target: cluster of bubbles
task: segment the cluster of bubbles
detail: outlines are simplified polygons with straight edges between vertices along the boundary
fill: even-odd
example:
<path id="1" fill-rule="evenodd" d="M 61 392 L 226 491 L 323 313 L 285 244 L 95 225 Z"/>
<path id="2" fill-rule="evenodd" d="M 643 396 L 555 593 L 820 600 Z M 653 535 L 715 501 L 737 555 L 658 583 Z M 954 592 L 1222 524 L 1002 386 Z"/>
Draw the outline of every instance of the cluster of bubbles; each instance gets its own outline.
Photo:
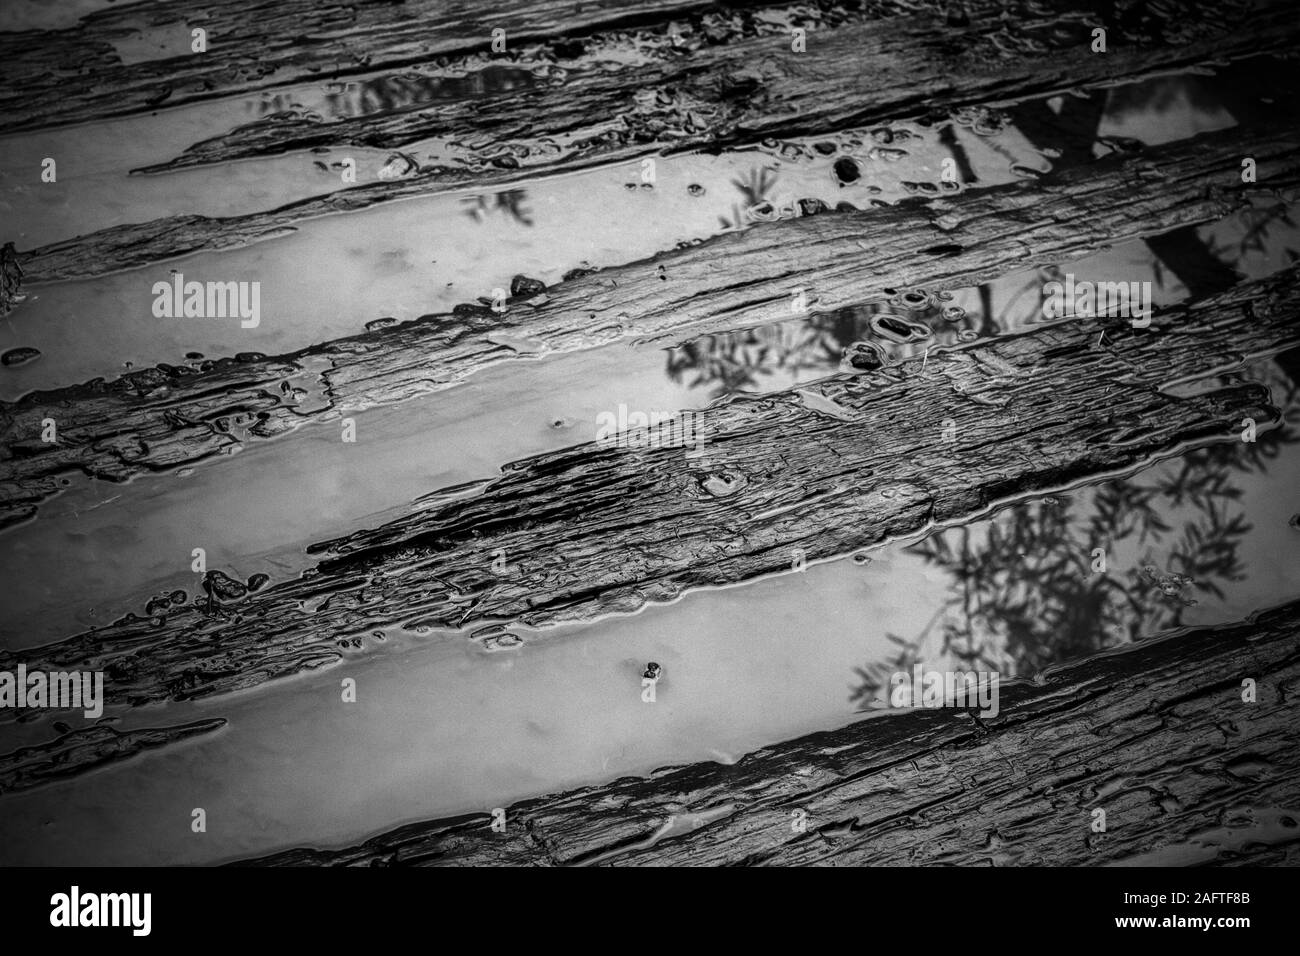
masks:
<path id="1" fill-rule="evenodd" d="M 895 162 L 909 155 L 908 150 L 901 148 L 900 144 L 919 138 L 921 134 L 902 126 L 876 128 L 866 131 L 849 131 L 807 142 L 785 141 L 770 137 L 762 139 L 759 144 L 759 150 L 788 163 L 808 163 L 822 161 L 837 155 L 862 154 L 865 146 L 865 158 Z"/>
<path id="2" fill-rule="evenodd" d="M 953 122 L 958 126 L 969 129 L 978 136 L 992 137 L 1000 133 L 1010 124 L 1010 118 L 1005 112 L 978 106 L 964 106 L 953 112 Z"/>

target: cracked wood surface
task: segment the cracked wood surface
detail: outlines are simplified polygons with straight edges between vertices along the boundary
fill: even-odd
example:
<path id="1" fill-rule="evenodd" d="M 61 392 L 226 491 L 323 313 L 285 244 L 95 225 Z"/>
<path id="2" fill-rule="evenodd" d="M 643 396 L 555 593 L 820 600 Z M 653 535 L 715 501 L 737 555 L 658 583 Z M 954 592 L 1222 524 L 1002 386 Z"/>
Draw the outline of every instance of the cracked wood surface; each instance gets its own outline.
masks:
<path id="1" fill-rule="evenodd" d="M 430 137 L 488 139 L 483 159 L 508 148 L 518 163 L 535 162 L 538 142 L 559 137 L 575 137 L 578 150 L 632 157 L 647 149 L 694 148 L 835 129 L 918 115 L 961 103 L 1018 99 L 1195 64 L 1213 56 L 1216 62 L 1290 50 L 1300 35 L 1300 25 L 1280 8 L 1262 9 L 1246 29 L 1224 17 L 1221 5 L 1192 3 L 1185 12 L 1194 27 L 1154 38 L 1112 23 L 1106 56 L 1091 52 L 1091 28 L 1102 23 L 1094 7 L 1063 4 L 1026 13 L 1009 24 L 1001 4 L 978 10 L 970 23 L 959 28 L 935 13 L 848 24 L 809 35 L 807 51 L 795 54 L 788 30 L 714 45 L 696 33 L 682 32 L 649 62 L 579 72 L 561 81 L 412 109 L 325 120 L 313 116 L 262 119 L 196 144 L 176 159 L 148 168 L 157 171 L 315 147 L 350 145 L 395 149 Z"/>
<path id="2" fill-rule="evenodd" d="M 226 218 L 184 215 L 115 226 L 20 254 L 31 284 L 139 267 L 206 249 L 222 249 L 284 234 L 305 218 L 357 210 L 381 202 L 454 188 L 485 187 L 544 172 L 633 159 L 649 154 L 756 142 L 762 138 L 829 132 L 873 122 L 911 118 L 970 104 L 1004 104 L 1088 85 L 1136 78 L 1195 64 L 1290 50 L 1300 38 L 1300 24 L 1283 3 L 1225 5 L 1199 1 L 1172 4 L 1158 23 L 1139 11 L 1104 16 L 1085 3 L 1027 8 L 1011 19 L 1002 4 L 972 5 L 968 25 L 954 26 L 939 12 L 871 21 L 875 7 L 859 15 L 866 19 L 810 34 L 807 53 L 792 53 L 790 36 L 734 36 L 716 46 L 688 33 L 687 53 L 663 41 L 656 55 L 636 46 L 638 55 L 619 69 L 577 69 L 563 82 L 328 122 L 305 115 L 257 121 L 203 143 L 158 169 L 336 144 L 393 148 L 434 136 L 467 144 L 463 164 L 432 166 L 400 180 L 367 183 L 266 211 Z M 1097 21 L 1108 24 L 1108 53 L 1092 53 L 1090 32 Z"/>
<path id="3" fill-rule="evenodd" d="M 824 213 L 755 227 L 635 263 L 577 276 L 549 289 L 543 299 L 515 296 L 503 315 L 472 305 L 272 357 L 212 360 L 201 372 L 169 365 L 26 396 L 0 405 L 0 527 L 29 518 L 71 470 L 112 482 L 192 464 L 241 443 L 283 435 L 301 424 L 441 390 L 490 365 L 519 357 L 501 333 L 538 351 L 561 353 L 633 338 L 679 342 L 704 333 L 757 326 L 790 318 L 790 293 L 803 287 L 813 310 L 831 310 L 886 296 L 885 288 L 948 287 L 977 284 L 1021 267 L 1069 261 L 1121 241 L 1219 219 L 1258 194 L 1300 186 L 1300 132 L 1284 128 L 1249 131 L 1234 129 L 1061 172 L 1037 182 L 1005 186 L 955 197 L 855 212 Z M 1240 156 L 1257 159 L 1259 185 L 1240 183 Z M 44 418 L 55 419 L 61 441 L 50 445 L 40 440 Z"/>
<path id="4" fill-rule="evenodd" d="M 89 13 L 74 26 L 62 29 L 0 32 L 0 133 L 118 116 L 228 95 L 424 63 L 489 50 L 493 28 L 505 28 L 510 43 L 527 43 L 606 30 L 703 11 L 714 4 L 696 0 L 501 0 L 491 5 L 443 0 L 343 3 L 308 0 L 143 0 Z M 147 38 L 168 38 L 173 45 L 170 55 L 129 63 L 117 46 L 143 32 Z M 191 29 L 206 29 L 207 51 L 191 53 Z"/>
<path id="5" fill-rule="evenodd" d="M 1034 679 L 1001 686 L 998 717 L 981 720 L 960 709 L 920 710 L 878 716 L 755 751 L 731 766 L 703 762 L 521 802 L 507 809 L 506 833 L 492 833 L 486 813 L 411 824 L 343 849 L 294 849 L 247 862 L 270 865 L 899 865 L 1295 864 L 1300 858 L 1300 723 L 1295 719 L 1300 676 L 1300 602 L 1291 602 L 1241 624 L 1193 629 L 1048 669 Z M 1257 702 L 1242 701 L 1242 680 L 1256 681 Z M 1092 833 L 1094 808 L 1106 811 L 1106 832 Z M 794 811 L 804 811 L 806 830 L 796 833 Z"/>
<path id="6" fill-rule="evenodd" d="M 1211 299 L 1162 309 L 1141 331 L 1120 320 L 1060 322 L 992 341 L 948 348 L 870 373 L 842 373 L 786 392 L 732 397 L 696 413 L 694 448 L 590 443 L 517 461 L 480 487 L 443 489 L 402 519 L 311 547 L 319 562 L 304 574 L 249 594 L 209 569 L 210 597 L 103 627 L 44 647 L 0 654 L 0 668 L 106 670 L 105 697 L 115 703 L 197 698 L 245 688 L 361 653 L 367 635 L 377 627 L 400 626 L 416 633 L 479 626 L 476 637 L 504 621 L 540 626 L 630 612 L 698 588 L 734 583 L 790 569 L 798 548 L 809 561 L 827 558 L 970 517 L 1025 492 L 1058 488 L 1095 475 L 1133 470 L 1195 442 L 1237 440 L 1244 417 L 1265 424 L 1279 418 L 1263 385 L 1238 385 L 1190 394 L 1163 390 L 1300 344 L 1300 267 L 1240 286 Z M 505 572 L 492 568 L 504 551 Z"/>

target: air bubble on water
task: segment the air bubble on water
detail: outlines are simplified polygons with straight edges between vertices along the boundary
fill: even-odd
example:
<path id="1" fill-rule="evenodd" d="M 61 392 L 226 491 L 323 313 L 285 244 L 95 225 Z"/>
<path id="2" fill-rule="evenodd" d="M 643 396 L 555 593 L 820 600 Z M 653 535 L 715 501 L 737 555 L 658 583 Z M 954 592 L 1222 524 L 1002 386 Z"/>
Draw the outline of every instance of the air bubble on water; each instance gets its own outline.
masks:
<path id="1" fill-rule="evenodd" d="M 968 330 L 963 330 L 958 333 L 958 338 L 960 341 L 967 342 L 973 341 L 977 339 L 978 335 L 975 331 L 967 329 Z"/>
<path id="2" fill-rule="evenodd" d="M 851 368 L 866 371 L 871 371 L 883 367 L 886 361 L 886 355 L 883 349 L 875 343 L 864 341 L 856 341 L 844 349 L 842 362 Z"/>
<path id="3" fill-rule="evenodd" d="M 870 564 L 873 559 L 866 551 L 860 551 L 853 554 L 852 559 L 853 563 L 862 566 Z"/>
<path id="4" fill-rule="evenodd" d="M 965 309 L 959 306 L 953 305 L 943 307 L 942 314 L 942 318 L 947 321 L 952 322 L 956 322 L 964 319 L 967 313 Z"/>
<path id="5" fill-rule="evenodd" d="M 705 194 L 705 189 L 702 185 L 693 183 L 689 185 L 687 190 L 689 195 L 696 197 L 701 196 Z"/>
<path id="6" fill-rule="evenodd" d="M 889 162 L 896 162 L 904 158 L 909 155 L 908 151 L 904 149 L 885 147 L 876 147 L 868 152 L 868 158 L 879 159 Z"/>
<path id="7" fill-rule="evenodd" d="M 714 497 L 725 497 L 735 493 L 744 485 L 743 479 L 739 475 L 723 472 L 706 476 L 701 483 L 702 489 L 708 494 Z"/>
<path id="8" fill-rule="evenodd" d="M 911 290 L 902 293 L 890 300 L 890 302 L 909 311 L 925 311 L 933 307 L 933 298 L 930 293 L 923 290 Z"/>

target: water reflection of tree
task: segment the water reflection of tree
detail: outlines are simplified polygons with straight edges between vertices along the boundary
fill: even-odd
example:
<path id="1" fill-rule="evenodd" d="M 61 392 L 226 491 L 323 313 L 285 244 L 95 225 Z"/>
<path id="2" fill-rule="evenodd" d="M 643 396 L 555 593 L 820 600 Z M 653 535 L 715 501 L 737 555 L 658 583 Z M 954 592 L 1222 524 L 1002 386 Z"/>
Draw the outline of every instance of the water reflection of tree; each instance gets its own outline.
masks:
<path id="1" fill-rule="evenodd" d="M 482 222 L 494 211 L 502 211 L 524 227 L 531 227 L 534 223 L 530 210 L 524 205 L 528 195 L 526 189 L 510 189 L 491 194 L 466 197 L 461 200 L 464 213 L 475 221 Z"/>
<path id="2" fill-rule="evenodd" d="M 863 709 L 887 697 L 890 675 L 923 660 L 954 659 L 967 669 L 994 670 L 1005 676 L 1030 675 L 1050 664 L 1084 656 L 1126 641 L 1185 623 L 1185 613 L 1200 594 L 1220 599 L 1245 570 L 1238 549 L 1252 529 L 1239 507 L 1242 475 L 1265 472 L 1282 447 L 1300 440 L 1294 425 L 1285 424 L 1250 443 L 1231 442 L 1192 451 L 1167 466 L 1094 486 L 1088 493 L 1015 505 L 991 521 L 937 533 L 909 550 L 952 578 L 952 592 L 923 630 L 910 640 L 890 633 L 887 637 L 899 650 L 888 658 L 854 669 L 855 683 L 850 700 Z M 1093 571 L 1094 550 L 1104 548 L 1108 559 L 1105 572 Z M 1274 389 L 1288 390 L 1280 374 L 1273 374 Z M 1295 410 L 1295 387 L 1288 389 Z"/>
<path id="3" fill-rule="evenodd" d="M 845 347 L 865 336 L 867 316 L 855 309 L 815 315 L 804 321 L 765 326 L 760 328 L 700 337 L 668 351 L 667 376 L 675 383 L 684 383 L 693 388 L 707 387 L 710 398 L 763 389 L 760 377 L 770 377 L 781 371 L 794 375 L 808 370 L 823 372 L 837 367 Z"/>
<path id="4" fill-rule="evenodd" d="M 264 117 L 285 112 L 299 113 L 314 112 L 319 121 L 408 111 L 451 100 L 484 95 L 496 95 L 535 85 L 536 79 L 529 71 L 515 67 L 491 66 L 460 76 L 429 75 L 413 72 L 354 80 L 346 83 L 330 83 L 322 95 L 305 94 L 301 91 L 270 94 L 259 99 L 256 104 L 257 113 Z M 303 104 L 304 98 L 318 108 L 311 112 Z"/>
<path id="5" fill-rule="evenodd" d="M 743 203 L 739 205 L 733 203 L 730 217 L 719 216 L 720 225 L 725 229 L 732 229 L 750 224 L 753 220 L 753 211 L 770 202 L 770 195 L 776 184 L 778 176 L 775 171 L 765 166 L 752 168 L 746 178 L 735 177 L 730 182 L 740 192 Z"/>

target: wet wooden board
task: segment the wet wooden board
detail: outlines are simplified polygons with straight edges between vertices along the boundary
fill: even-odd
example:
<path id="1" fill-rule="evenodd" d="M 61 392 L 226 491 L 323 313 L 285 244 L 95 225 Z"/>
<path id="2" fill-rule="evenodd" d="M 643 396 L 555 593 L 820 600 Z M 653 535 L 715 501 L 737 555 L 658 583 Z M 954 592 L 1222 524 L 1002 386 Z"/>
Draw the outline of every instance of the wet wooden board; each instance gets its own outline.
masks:
<path id="1" fill-rule="evenodd" d="M 1300 723 L 1295 719 L 1300 676 L 1300 602 L 1292 602 L 1240 624 L 1192 630 L 1047 670 L 1032 681 L 1001 686 L 998 717 L 983 720 L 961 709 L 915 710 L 877 717 L 758 750 L 730 766 L 702 763 L 518 803 L 507 809 L 505 833 L 493 833 L 486 813 L 412 824 L 340 850 L 296 849 L 251 861 L 267 865 L 1088 865 L 1293 864 L 1300 860 Z M 1256 703 L 1244 703 L 1242 681 L 1256 681 Z M 1105 812 L 1105 832 L 1094 832 L 1097 809 Z"/>
<path id="2" fill-rule="evenodd" d="M 0 33 L 0 133 L 87 121 L 231 95 L 488 52 L 494 28 L 506 29 L 510 44 L 527 44 L 697 13 L 713 5 L 699 0 L 506 0 L 488 5 L 431 0 L 347 3 L 312 0 L 141 0 L 90 13 L 69 29 Z M 121 55 L 117 46 L 132 41 L 142 30 L 148 39 L 167 40 L 167 54 L 138 62 Z M 206 53 L 192 53 L 192 29 L 206 30 Z"/>
<path id="3" fill-rule="evenodd" d="M 1247 33 L 1206 11 L 1220 12 L 1218 5 L 1190 4 L 1185 14 L 1198 26 L 1161 44 L 1145 43 L 1112 27 L 1105 55 L 1091 52 L 1091 29 L 1101 23 L 1091 7 L 1061 5 L 1055 11 L 1027 15 L 1008 25 L 999 7 L 977 12 L 975 20 L 959 27 L 934 14 L 852 23 L 811 33 L 805 52 L 794 52 L 789 30 L 772 26 L 773 36 L 739 37 L 715 46 L 697 35 L 665 47 L 661 60 L 580 72 L 560 82 L 453 100 L 427 108 L 368 114 L 331 121 L 286 116 L 256 121 L 197 144 L 172 160 L 148 169 L 158 171 L 317 147 L 360 146 L 395 149 L 432 137 L 485 144 L 469 153 L 483 165 L 507 151 L 517 165 L 536 163 L 539 143 L 564 137 L 576 140 L 568 149 L 626 159 L 651 151 L 730 145 L 763 137 L 826 133 L 846 127 L 924 115 L 967 102 L 1006 102 L 1203 62 L 1212 55 L 1216 62 L 1289 50 L 1300 37 L 1300 27 L 1279 8 L 1266 10 Z"/>
<path id="4" fill-rule="evenodd" d="M 652 447 L 591 443 L 514 462 L 481 488 L 442 489 L 418 510 L 375 529 L 313 546 L 319 564 L 300 577 L 253 592 L 209 569 L 210 595 L 182 605 L 156 609 L 45 647 L 0 654 L 0 668 L 105 670 L 108 701 L 142 703 L 221 694 L 341 660 L 363 648 L 374 628 L 397 625 L 417 633 L 509 621 L 540 626 L 630 612 L 694 589 L 743 581 L 970 518 L 1000 501 L 1105 474 L 1132 471 L 1191 442 L 1236 441 L 1247 417 L 1264 429 L 1279 416 L 1262 385 L 1167 390 L 1300 343 L 1300 265 L 1208 300 L 1158 311 L 1149 328 L 1133 329 L 1126 320 L 1064 321 L 989 342 L 952 347 L 872 372 L 839 374 L 788 392 L 734 397 L 696 413 L 691 426 L 698 444 Z"/>
<path id="5" fill-rule="evenodd" d="M 807 53 L 794 53 L 789 35 L 752 37 L 681 54 L 667 43 L 663 61 L 629 64 L 622 69 L 577 72 L 563 83 L 329 123 L 291 117 L 257 122 L 199 146 L 166 167 L 332 145 L 399 147 L 430 136 L 469 143 L 463 165 L 430 167 L 398 180 L 369 181 L 272 210 L 225 218 L 181 215 L 109 228 L 21 253 L 28 283 L 42 283 L 139 267 L 202 250 L 228 248 L 283 235 L 305 218 L 366 208 L 377 203 L 444 190 L 505 184 L 521 177 L 668 152 L 754 143 L 765 137 L 823 134 L 864 124 L 919 117 L 971 104 L 997 105 L 1193 65 L 1292 49 L 1300 38 L 1300 24 L 1285 4 L 1265 5 L 1243 23 L 1221 4 L 1206 2 L 1178 4 L 1181 27 L 1153 34 L 1147 20 L 1111 23 L 1106 54 L 1091 52 L 1092 7 L 1071 5 L 1007 20 L 1000 5 L 976 9 L 970 24 L 954 26 L 937 13 L 847 24 L 811 34 Z"/>
<path id="6" fill-rule="evenodd" d="M 77 776 L 105 766 L 135 757 L 152 750 L 220 730 L 228 722 L 221 718 L 210 718 L 183 725 L 121 731 L 105 724 L 97 724 L 67 731 L 55 739 L 0 755 L 0 795 L 25 790 Z"/>
<path id="7" fill-rule="evenodd" d="M 1026 266 L 1069 261 L 1123 240 L 1219 219 L 1253 197 L 1300 185 L 1300 133 L 1294 127 L 1256 131 L 1231 130 L 1062 172 L 1036 183 L 1016 184 L 939 200 L 857 212 L 825 213 L 761 226 L 638 262 L 573 278 L 538 296 L 528 291 L 512 298 L 504 315 L 473 305 L 273 357 L 210 361 L 201 375 L 188 367 L 158 367 L 0 403 L 0 527 L 29 518 L 70 470 L 115 482 L 200 461 L 240 444 L 281 435 L 307 422 L 337 419 L 343 410 L 390 404 L 449 387 L 484 367 L 540 352 L 559 353 L 638 338 L 677 343 L 698 335 L 791 319 L 792 292 L 803 288 L 811 310 L 829 310 L 885 297 L 888 288 L 951 288 L 975 284 Z M 1242 184 L 1238 170 L 1243 153 L 1258 160 L 1258 184 Z M 44 420 L 57 422 L 60 443 L 41 442 Z M 307 390 L 306 400 L 295 398 L 294 387 Z"/>

